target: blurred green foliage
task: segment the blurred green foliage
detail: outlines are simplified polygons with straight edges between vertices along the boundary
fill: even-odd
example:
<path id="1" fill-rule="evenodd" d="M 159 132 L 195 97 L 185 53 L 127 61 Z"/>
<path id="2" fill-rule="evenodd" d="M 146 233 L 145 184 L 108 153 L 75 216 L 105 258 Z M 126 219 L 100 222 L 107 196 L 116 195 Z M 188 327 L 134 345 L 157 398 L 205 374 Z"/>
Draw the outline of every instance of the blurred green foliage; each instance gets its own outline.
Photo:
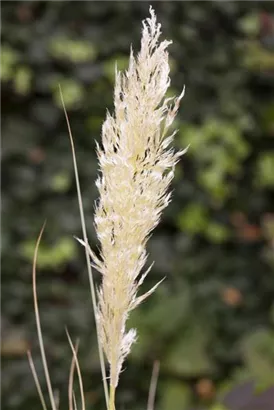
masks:
<path id="1" fill-rule="evenodd" d="M 71 259 L 76 253 L 76 245 L 74 240 L 66 237 L 64 238 L 60 238 L 59 241 L 52 246 L 48 247 L 41 245 L 39 249 L 39 259 L 37 262 L 37 266 L 41 268 L 51 268 L 53 269 L 57 267 L 61 264 L 63 264 L 71 260 Z M 35 241 L 25 241 L 22 245 L 21 252 L 22 256 L 32 264 L 34 252 L 35 246 Z"/>
<path id="2" fill-rule="evenodd" d="M 163 410 L 211 409 L 250 410 L 273 383 L 274 309 L 274 211 L 273 207 L 274 161 L 274 102 L 273 3 L 264 1 L 242 2 L 160 2 L 153 2 L 165 38 L 174 40 L 170 50 L 172 86 L 170 95 L 179 94 L 185 83 L 186 91 L 177 122 L 178 133 L 175 142 L 178 148 L 190 147 L 177 168 L 172 202 L 165 212 L 161 223 L 149 242 L 150 259 L 155 264 L 144 286 L 144 290 L 166 276 L 158 291 L 130 317 L 131 325 L 138 328 L 139 338 L 120 380 L 117 408 L 144 409 L 154 359 L 160 360 L 161 366 L 156 408 Z M 81 233 L 69 140 L 57 84 L 61 85 L 74 136 L 90 241 L 95 250 L 97 243 L 93 227 L 93 203 L 98 194 L 94 184 L 97 172 L 95 140 L 100 141 L 100 131 L 107 109 L 113 110 L 113 85 L 116 62 L 119 69 L 126 68 L 131 44 L 138 51 L 142 19 L 148 16 L 149 2 L 77 2 L 65 2 L 5 1 L 2 8 L 1 80 L 2 84 L 2 211 L 2 392 L 3 408 L 23 410 L 40 407 L 25 352 L 31 347 L 43 389 L 45 385 L 37 344 L 31 289 L 31 263 L 35 241 L 45 218 L 47 225 L 38 257 L 38 295 L 45 343 L 54 386 L 60 392 L 61 410 L 67 409 L 66 392 L 71 355 L 64 329 L 67 325 L 73 338 L 81 337 L 79 357 L 83 373 L 88 409 L 103 409 L 104 405 L 88 282 L 83 251 L 73 238 Z M 260 410 L 272 410 L 266 398 L 264 404 L 256 405 Z M 100 276 L 95 271 L 95 279 L 99 284 Z M 237 395 L 242 397 L 241 405 L 236 399 Z"/>
<path id="3" fill-rule="evenodd" d="M 91 43 L 83 40 L 79 40 L 69 39 L 65 37 L 61 37 L 54 36 L 51 43 L 49 45 L 49 51 L 51 55 L 57 59 L 70 61 L 74 63 L 78 63 L 95 60 L 96 55 L 95 48 L 93 48 Z"/>

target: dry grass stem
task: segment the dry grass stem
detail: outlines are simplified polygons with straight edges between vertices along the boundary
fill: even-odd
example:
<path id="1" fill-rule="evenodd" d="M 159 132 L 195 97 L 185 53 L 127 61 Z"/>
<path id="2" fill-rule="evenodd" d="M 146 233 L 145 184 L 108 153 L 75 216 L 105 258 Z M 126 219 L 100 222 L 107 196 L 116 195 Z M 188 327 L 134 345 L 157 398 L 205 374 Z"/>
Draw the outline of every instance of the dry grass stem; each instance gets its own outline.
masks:
<path id="1" fill-rule="evenodd" d="M 77 371 L 79 384 L 80 390 L 81 399 L 82 405 L 82 410 L 85 410 L 85 401 L 83 384 L 80 367 L 76 351 L 73 345 L 72 341 L 68 332 L 66 328 L 66 332 L 68 339 L 73 355 Z"/>
<path id="2" fill-rule="evenodd" d="M 39 246 L 46 223 L 44 223 L 37 240 L 35 248 L 33 263 L 32 277 L 33 281 L 33 289 L 34 305 L 36 322 L 38 338 L 41 355 L 47 386 L 51 404 L 52 410 L 57 410 L 57 407 L 55 401 L 49 373 L 47 363 L 44 346 L 40 320 L 37 296 L 36 279 L 36 269 L 38 252 Z"/>
<path id="3" fill-rule="evenodd" d="M 27 351 L 28 359 L 29 363 L 32 373 L 35 383 L 37 390 L 42 406 L 43 410 L 47 410 L 47 409 L 42 391 L 40 383 L 38 377 L 35 367 L 32 357 L 31 352 L 29 351 Z"/>
<path id="4" fill-rule="evenodd" d="M 68 390 L 68 394 L 69 410 L 74 410 L 73 401 L 73 382 L 75 366 L 76 361 L 75 360 L 75 356 L 73 355 L 70 368 L 69 377 Z M 79 345 L 79 341 L 77 340 L 75 347 L 76 356 L 77 356 Z"/>
<path id="5" fill-rule="evenodd" d="M 89 257 L 89 249 L 87 233 L 84 212 L 80 184 L 78 172 L 77 162 L 74 144 L 71 128 L 62 93 L 61 87 L 59 84 L 60 95 L 63 108 L 66 120 L 70 141 L 73 160 L 74 171 L 76 183 L 80 215 L 83 235 L 84 240 L 86 261 L 88 272 L 90 287 L 92 303 L 95 321 L 97 336 L 99 356 L 105 397 L 106 405 L 108 408 L 108 388 L 106 380 L 106 374 L 103 350 L 102 346 L 100 342 L 98 324 L 96 318 L 96 295 L 94 282 Z"/>
<path id="6" fill-rule="evenodd" d="M 159 361 L 155 361 L 153 367 L 150 385 L 148 398 L 147 409 L 148 410 L 154 410 L 155 401 L 157 385 L 158 381 L 160 367 L 160 363 Z"/>

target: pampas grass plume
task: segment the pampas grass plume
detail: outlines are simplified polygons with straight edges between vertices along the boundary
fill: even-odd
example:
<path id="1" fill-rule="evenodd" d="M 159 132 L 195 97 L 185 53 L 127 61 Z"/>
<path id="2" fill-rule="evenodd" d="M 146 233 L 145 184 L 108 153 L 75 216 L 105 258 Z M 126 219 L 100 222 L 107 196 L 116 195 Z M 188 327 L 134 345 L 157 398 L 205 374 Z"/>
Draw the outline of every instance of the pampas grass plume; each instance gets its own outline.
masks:
<path id="1" fill-rule="evenodd" d="M 97 145 L 97 151 L 100 168 L 100 174 L 96 182 L 100 195 L 95 207 L 95 228 L 101 246 L 100 257 L 91 252 L 92 264 L 102 275 L 102 283 L 98 293 L 97 319 L 99 331 L 99 338 L 110 366 L 110 408 L 114 408 L 114 396 L 124 360 L 129 353 L 132 345 L 136 339 L 136 329 L 126 330 L 126 323 L 129 313 L 150 295 L 157 288 L 158 283 L 147 293 L 137 297 L 138 291 L 150 269 L 141 275 L 147 256 L 145 247 L 150 234 L 159 222 L 162 211 L 170 201 L 170 194 L 168 188 L 173 178 L 175 165 L 185 151 L 175 152 L 173 148 L 169 148 L 175 133 L 170 135 L 169 131 L 178 109 L 183 93 L 177 98 L 165 98 L 170 82 L 168 56 L 167 48 L 172 41 L 159 41 L 161 25 L 157 23 L 154 10 L 150 6 L 150 17 L 143 22 L 141 46 L 139 53 L 136 58 L 131 50 L 128 70 L 124 74 L 116 70 L 116 77 L 114 95 L 114 115 L 108 113 L 102 128 L 102 146 Z"/>

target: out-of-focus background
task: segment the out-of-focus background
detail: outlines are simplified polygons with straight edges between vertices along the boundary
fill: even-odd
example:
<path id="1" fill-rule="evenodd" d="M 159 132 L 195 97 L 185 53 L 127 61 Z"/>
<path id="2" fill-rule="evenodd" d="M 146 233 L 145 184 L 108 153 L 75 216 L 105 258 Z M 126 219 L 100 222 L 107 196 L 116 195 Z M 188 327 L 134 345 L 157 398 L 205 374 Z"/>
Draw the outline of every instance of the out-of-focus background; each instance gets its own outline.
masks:
<path id="1" fill-rule="evenodd" d="M 144 287 L 144 291 L 166 276 L 156 293 L 131 315 L 130 324 L 138 328 L 139 337 L 121 377 L 117 401 L 117 409 L 145 409 L 153 361 L 161 361 L 156 410 L 220 409 L 245 410 L 269 410 L 274 408 L 274 195 L 274 99 L 274 7 L 272 2 L 153 2 L 165 38 L 174 40 L 170 52 L 172 86 L 170 94 L 177 94 L 187 85 L 176 125 L 178 132 L 175 142 L 177 148 L 191 147 L 177 167 L 173 190 L 173 200 L 149 242 L 150 261 L 156 261 Z M 47 223 L 38 258 L 38 291 L 43 332 L 52 381 L 60 397 L 60 410 L 68 409 L 66 395 L 71 354 L 65 332 L 66 325 L 73 339 L 80 337 L 79 357 L 84 379 L 87 409 L 104 409 L 104 404 L 87 273 L 83 251 L 72 236 L 82 236 L 69 141 L 58 90 L 61 84 L 74 136 L 90 241 L 94 249 L 98 245 L 93 227 L 93 203 L 98 194 L 94 184 L 97 173 L 95 140 L 100 141 L 100 131 L 107 109 L 113 110 L 112 102 L 115 61 L 121 70 L 127 67 L 130 45 L 139 50 L 142 19 L 148 16 L 149 2 L 6 1 L 2 3 L 2 187 L 2 397 L 3 410 L 41 409 L 26 355 L 26 350 L 31 348 L 42 386 L 46 391 L 37 342 L 32 296 L 31 269 L 35 241 L 45 218 Z M 100 280 L 99 274 L 94 272 L 96 282 Z"/>

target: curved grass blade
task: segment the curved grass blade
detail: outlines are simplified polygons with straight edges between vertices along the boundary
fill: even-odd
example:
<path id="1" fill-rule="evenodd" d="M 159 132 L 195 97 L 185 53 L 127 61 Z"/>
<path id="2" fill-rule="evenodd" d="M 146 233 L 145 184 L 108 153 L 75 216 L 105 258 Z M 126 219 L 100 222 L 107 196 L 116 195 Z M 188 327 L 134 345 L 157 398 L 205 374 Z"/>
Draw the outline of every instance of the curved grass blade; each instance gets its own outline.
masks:
<path id="1" fill-rule="evenodd" d="M 39 344 L 41 355 L 45 376 L 52 410 L 57 410 L 52 387 L 49 373 L 47 363 L 44 346 L 39 313 L 37 294 L 36 281 L 36 269 L 38 252 L 39 246 L 45 226 L 46 222 L 44 222 L 36 243 L 33 262 L 32 278 L 33 280 L 33 292 L 34 304 L 36 324 Z"/>
<path id="2" fill-rule="evenodd" d="M 83 384 L 80 367 L 76 351 L 74 347 L 67 329 L 66 328 L 66 332 L 69 342 L 73 355 L 77 371 L 78 377 L 79 382 L 80 390 L 82 405 L 82 410 L 85 410 L 85 401 Z"/>
<path id="3" fill-rule="evenodd" d="M 32 352 L 28 351 L 27 352 L 29 363 L 32 373 L 35 383 L 37 390 L 42 406 L 43 410 L 47 410 L 47 409 L 42 391 L 40 383 L 38 377 L 35 367 L 32 357 L 31 353 Z"/>
<path id="4" fill-rule="evenodd" d="M 75 366 L 75 359 L 74 355 L 73 355 L 71 363 L 69 377 L 68 392 L 69 410 L 74 410 L 73 401 L 73 381 Z M 77 340 L 76 343 L 75 350 L 77 356 L 79 344 L 79 340 Z"/>

